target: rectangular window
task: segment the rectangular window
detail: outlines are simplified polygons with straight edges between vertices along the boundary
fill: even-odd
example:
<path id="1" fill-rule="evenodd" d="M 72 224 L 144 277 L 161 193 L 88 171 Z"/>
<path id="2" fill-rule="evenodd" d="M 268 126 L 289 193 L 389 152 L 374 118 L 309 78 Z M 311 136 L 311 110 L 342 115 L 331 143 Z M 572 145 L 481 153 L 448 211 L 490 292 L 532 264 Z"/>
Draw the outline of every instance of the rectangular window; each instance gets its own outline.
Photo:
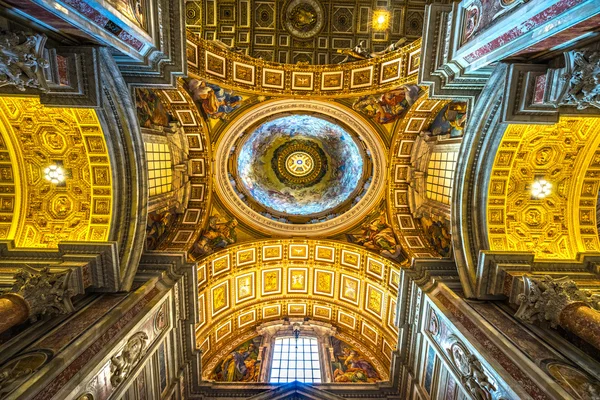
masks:
<path id="1" fill-rule="evenodd" d="M 276 338 L 273 350 L 273 357 L 270 380 L 271 383 L 281 383 L 297 381 L 308 383 L 321 383 L 322 379 L 319 358 L 317 339 L 309 337 L 301 337 L 296 340 L 294 337 L 283 337 Z"/>
<path id="2" fill-rule="evenodd" d="M 432 200 L 440 202 L 444 204 L 450 204 L 454 172 L 456 166 L 457 152 L 433 152 L 430 158 L 427 171 L 426 189 L 428 198 Z"/>
<path id="3" fill-rule="evenodd" d="M 171 155 L 167 144 L 157 143 L 145 143 L 149 178 L 149 195 L 154 196 L 171 191 L 172 183 L 172 172 Z"/>

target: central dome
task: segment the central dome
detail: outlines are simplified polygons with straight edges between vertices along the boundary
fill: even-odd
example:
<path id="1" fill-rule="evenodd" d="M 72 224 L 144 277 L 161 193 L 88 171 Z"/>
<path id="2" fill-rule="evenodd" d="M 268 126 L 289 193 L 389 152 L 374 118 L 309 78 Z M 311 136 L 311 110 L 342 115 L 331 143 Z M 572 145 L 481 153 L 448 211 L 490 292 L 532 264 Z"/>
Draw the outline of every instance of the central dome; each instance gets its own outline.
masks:
<path id="1" fill-rule="evenodd" d="M 261 124 L 244 138 L 238 152 L 235 169 L 244 193 L 259 205 L 265 208 L 265 212 L 279 216 L 320 216 L 335 212 L 336 208 L 350 200 L 358 189 L 364 174 L 363 152 L 351 134 L 338 124 L 326 119 L 310 115 L 288 115 L 272 119 Z"/>

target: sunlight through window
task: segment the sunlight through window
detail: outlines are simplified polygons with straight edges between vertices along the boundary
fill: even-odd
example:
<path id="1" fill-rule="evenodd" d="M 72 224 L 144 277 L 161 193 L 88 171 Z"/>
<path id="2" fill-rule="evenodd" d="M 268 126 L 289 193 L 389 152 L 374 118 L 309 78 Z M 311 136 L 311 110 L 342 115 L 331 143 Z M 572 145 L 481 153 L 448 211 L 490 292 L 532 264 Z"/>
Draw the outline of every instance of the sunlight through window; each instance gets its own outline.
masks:
<path id="1" fill-rule="evenodd" d="M 294 337 L 282 337 L 276 339 L 274 346 L 273 361 L 272 359 L 270 383 L 281 383 L 297 381 L 308 383 L 320 383 L 322 378 L 319 357 L 317 339 L 308 337 L 301 337 L 296 340 Z"/>

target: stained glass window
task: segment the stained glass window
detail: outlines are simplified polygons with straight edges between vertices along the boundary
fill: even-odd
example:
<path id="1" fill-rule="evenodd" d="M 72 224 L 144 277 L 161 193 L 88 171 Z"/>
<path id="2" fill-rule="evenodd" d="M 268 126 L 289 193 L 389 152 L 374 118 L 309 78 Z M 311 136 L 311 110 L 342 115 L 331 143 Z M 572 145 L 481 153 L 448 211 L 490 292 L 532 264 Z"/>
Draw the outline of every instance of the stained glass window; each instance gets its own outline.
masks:
<path id="1" fill-rule="evenodd" d="M 440 202 L 444 204 L 450 204 L 452 188 L 452 184 L 454 176 L 454 171 L 456 166 L 457 152 L 433 152 L 430 158 L 427 171 L 427 179 L 426 183 L 427 193 L 427 197 L 432 200 Z"/>
<path id="2" fill-rule="evenodd" d="M 172 179 L 172 170 L 171 155 L 167 144 L 155 143 L 145 143 L 149 177 L 149 195 L 152 196 L 157 195 L 171 191 Z"/>
<path id="3" fill-rule="evenodd" d="M 296 381 L 308 383 L 319 383 L 322 381 L 317 339 L 310 337 L 301 337 L 296 340 L 293 336 L 276 338 L 273 350 L 273 361 L 272 359 L 270 383 L 282 383 Z"/>

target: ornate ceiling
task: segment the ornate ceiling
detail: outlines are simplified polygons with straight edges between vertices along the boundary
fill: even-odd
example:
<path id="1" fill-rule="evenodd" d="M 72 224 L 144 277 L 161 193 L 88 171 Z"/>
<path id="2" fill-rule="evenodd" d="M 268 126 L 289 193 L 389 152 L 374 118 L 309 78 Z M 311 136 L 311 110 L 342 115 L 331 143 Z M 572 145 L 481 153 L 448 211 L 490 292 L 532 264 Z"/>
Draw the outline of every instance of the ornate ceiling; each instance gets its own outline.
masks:
<path id="1" fill-rule="evenodd" d="M 219 40 L 227 45 L 237 47 L 245 54 L 268 61 L 283 63 L 336 64 L 344 60 L 345 55 L 339 54 L 337 50 L 352 48 L 362 43 L 373 52 L 384 50 L 390 44 L 406 37 L 410 42 L 421 36 L 426 1 L 352 0 L 290 0 L 286 1 L 262 0 L 237 0 L 225 1 L 208 0 L 186 2 L 186 24 L 188 29 L 205 40 Z M 373 17 L 375 10 L 389 9 L 389 30 L 376 32 L 373 28 Z"/>
<path id="2" fill-rule="evenodd" d="M 579 252 L 598 251 L 599 247 L 596 223 L 596 206 L 600 184 L 600 118 L 564 117 L 555 125 L 510 125 L 505 132 L 496 156 L 490 179 L 487 216 L 489 243 L 491 250 L 532 252 L 540 259 L 575 259 Z M 553 187 L 551 194 L 541 200 L 531 195 L 531 186 L 535 180 L 543 178 L 551 183 Z"/>
<path id="3" fill-rule="evenodd" d="M 95 110 L 82 108 L 51 108 L 42 106 L 37 98 L 1 97 L 0 105 L 0 239 L 14 239 L 17 247 L 37 247 L 56 248 L 61 241 L 106 241 L 109 236 L 113 206 L 111 165 L 103 131 Z M 67 178 L 63 184 L 52 184 L 44 178 L 44 170 L 51 165 L 61 166 Z"/>

